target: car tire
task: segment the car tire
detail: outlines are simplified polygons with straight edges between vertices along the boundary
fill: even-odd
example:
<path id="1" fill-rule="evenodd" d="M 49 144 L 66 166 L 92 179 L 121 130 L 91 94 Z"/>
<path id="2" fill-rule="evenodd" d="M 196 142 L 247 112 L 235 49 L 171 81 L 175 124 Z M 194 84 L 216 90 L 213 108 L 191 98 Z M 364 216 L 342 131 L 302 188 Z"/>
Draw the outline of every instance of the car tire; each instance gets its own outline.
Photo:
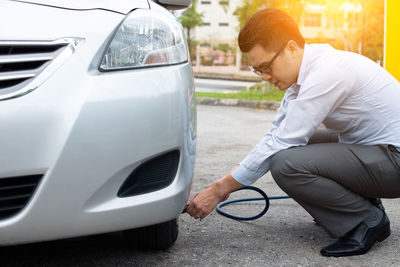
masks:
<path id="1" fill-rule="evenodd" d="M 127 245 L 135 249 L 146 250 L 163 250 L 168 248 L 172 246 L 176 240 L 178 236 L 178 226 L 177 219 L 173 219 L 173 220 L 158 224 L 140 228 L 128 230 L 124 231 L 124 237 Z"/>

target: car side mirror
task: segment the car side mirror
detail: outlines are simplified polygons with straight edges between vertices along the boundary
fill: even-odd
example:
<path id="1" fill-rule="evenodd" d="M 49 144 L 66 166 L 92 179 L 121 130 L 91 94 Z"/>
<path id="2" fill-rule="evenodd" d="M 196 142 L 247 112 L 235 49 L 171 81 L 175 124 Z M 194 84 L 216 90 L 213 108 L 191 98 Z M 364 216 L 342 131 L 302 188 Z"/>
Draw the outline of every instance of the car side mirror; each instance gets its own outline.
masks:
<path id="1" fill-rule="evenodd" d="M 186 8 L 191 4 L 192 0 L 153 0 L 153 2 L 155 2 L 160 5 L 168 9 L 173 10 L 183 9 Z"/>

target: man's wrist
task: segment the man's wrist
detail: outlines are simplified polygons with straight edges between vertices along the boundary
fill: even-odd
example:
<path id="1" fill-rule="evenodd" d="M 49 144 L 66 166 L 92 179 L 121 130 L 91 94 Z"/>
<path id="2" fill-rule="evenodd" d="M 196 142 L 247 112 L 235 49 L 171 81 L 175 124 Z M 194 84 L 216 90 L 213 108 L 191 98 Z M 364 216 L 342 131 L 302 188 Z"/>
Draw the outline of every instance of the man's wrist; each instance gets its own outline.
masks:
<path id="1" fill-rule="evenodd" d="M 242 187 L 243 185 L 238 182 L 229 174 L 228 174 L 214 183 L 214 184 L 216 191 L 217 194 L 221 199 L 226 197 L 226 195 L 237 189 Z"/>

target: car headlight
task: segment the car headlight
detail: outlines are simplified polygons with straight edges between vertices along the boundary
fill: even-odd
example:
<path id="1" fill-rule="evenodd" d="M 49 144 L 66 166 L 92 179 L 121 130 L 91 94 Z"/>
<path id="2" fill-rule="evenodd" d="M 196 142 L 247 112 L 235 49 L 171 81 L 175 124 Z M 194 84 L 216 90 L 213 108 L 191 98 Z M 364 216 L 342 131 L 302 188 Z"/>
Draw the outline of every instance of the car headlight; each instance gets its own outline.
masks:
<path id="1" fill-rule="evenodd" d="M 173 16 L 157 10 L 151 10 L 139 9 L 130 13 L 123 21 L 109 45 L 107 49 L 100 65 L 100 70 L 106 71 L 111 70 L 125 69 L 147 67 L 165 65 L 178 64 L 188 61 L 188 52 L 186 42 L 184 38 L 182 26 Z"/>

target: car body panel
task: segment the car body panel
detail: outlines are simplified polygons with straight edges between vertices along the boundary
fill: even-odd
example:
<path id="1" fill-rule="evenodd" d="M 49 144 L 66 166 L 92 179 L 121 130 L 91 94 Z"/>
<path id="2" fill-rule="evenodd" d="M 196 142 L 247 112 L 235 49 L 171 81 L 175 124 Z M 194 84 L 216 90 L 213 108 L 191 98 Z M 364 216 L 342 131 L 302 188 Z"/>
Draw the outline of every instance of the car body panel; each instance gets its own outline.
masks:
<path id="1" fill-rule="evenodd" d="M 89 0 L 81 0 L 77 1 L 65 0 L 22 0 L 18 2 L 35 4 L 39 5 L 43 5 L 68 9 L 83 10 L 97 9 L 101 9 L 116 12 L 123 14 L 127 14 L 135 8 L 149 8 L 148 0 L 134 0 L 134 4 L 132 0 L 115 0 L 111 1 L 107 0 L 99 0 L 95 1 Z"/>
<path id="2" fill-rule="evenodd" d="M 3 148 L 0 152 L 0 177 L 7 177 L 43 173 L 44 177 L 35 193 L 23 210 L 11 218 L 0 220 L 0 245 L 18 244 L 123 230 L 160 223 L 178 217 L 187 200 L 193 175 L 196 144 L 196 105 L 192 70 L 190 62 L 171 66 L 104 72 L 98 72 L 98 64 L 114 31 L 125 17 L 121 14 L 99 10 L 78 11 L 9 1 L 0 1 L 1 20 L 5 20 L 13 27 L 0 26 L 0 40 L 55 40 L 68 37 L 83 38 L 83 43 L 39 88 L 24 96 L 0 102 L 0 144 Z M 172 184 L 158 191 L 126 198 L 117 197 L 117 191 L 131 171 L 145 161 L 170 150 L 179 150 L 181 155 L 177 174 Z M 157 9 L 162 9 L 157 4 L 151 3 Z"/>

